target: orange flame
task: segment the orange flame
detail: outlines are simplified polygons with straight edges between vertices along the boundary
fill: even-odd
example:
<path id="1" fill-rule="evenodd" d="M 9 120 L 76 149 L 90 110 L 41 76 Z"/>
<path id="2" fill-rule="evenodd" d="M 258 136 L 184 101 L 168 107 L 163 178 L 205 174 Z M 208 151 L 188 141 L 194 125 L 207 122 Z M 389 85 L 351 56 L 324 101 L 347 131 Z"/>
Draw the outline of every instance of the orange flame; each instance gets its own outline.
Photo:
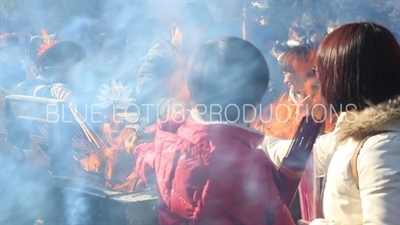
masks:
<path id="1" fill-rule="evenodd" d="M 44 55 L 43 54 L 44 52 L 51 47 L 57 43 L 57 41 L 51 38 L 50 37 L 44 29 L 41 29 L 42 38 L 43 42 L 43 44 L 41 44 L 38 50 L 38 56 Z"/>
<path id="2" fill-rule="evenodd" d="M 102 132 L 103 134 L 103 138 L 109 146 L 98 153 L 92 153 L 86 158 L 80 161 L 86 171 L 103 174 L 106 181 L 105 186 L 117 191 L 130 192 L 141 189 L 146 187 L 145 183 L 138 176 L 134 169 L 133 149 L 138 145 L 145 142 L 152 142 L 153 137 L 151 135 L 138 138 L 136 131 L 133 127 L 125 127 L 119 133 L 121 122 L 116 120 L 110 120 L 113 122 L 109 124 L 104 124 Z M 170 80 L 164 87 L 174 98 L 182 102 L 188 102 L 190 96 L 184 81 L 185 79 L 185 75 L 183 67 L 178 66 L 172 75 Z M 188 112 L 181 107 L 177 108 L 170 106 L 165 119 L 171 119 L 173 118 L 181 120 L 188 116 Z"/>
<path id="3" fill-rule="evenodd" d="M 190 94 L 188 90 L 188 88 L 186 84 L 186 75 L 185 70 L 183 66 L 178 66 L 178 67 L 172 74 L 169 80 L 165 86 L 166 89 L 169 94 L 174 98 L 178 100 L 186 103 L 190 101 Z"/>
<path id="4" fill-rule="evenodd" d="M 120 133 L 118 131 L 122 122 L 113 120 L 112 124 L 104 124 L 102 134 L 103 132 L 103 139 L 107 141 L 108 145 L 105 149 L 103 149 L 98 153 L 92 153 L 86 158 L 80 161 L 86 171 L 102 174 L 105 179 L 105 186 L 117 191 L 130 192 L 145 187 L 144 183 L 140 180 L 138 176 L 134 171 L 134 161 L 132 151 L 139 142 L 135 129 L 129 128 L 124 128 Z"/>
<path id="5" fill-rule="evenodd" d="M 312 113 L 313 117 L 317 120 L 325 119 L 324 126 L 324 132 L 331 131 L 333 128 L 332 119 L 325 109 L 330 109 L 326 105 L 322 97 L 320 90 L 316 85 L 317 81 L 316 78 L 312 78 L 305 82 L 303 96 L 309 96 L 309 98 L 300 106 L 294 103 L 287 94 L 285 94 L 275 102 L 269 106 L 264 107 L 262 110 L 261 117 L 257 117 L 257 120 L 251 125 L 256 129 L 264 132 L 266 136 L 270 136 L 288 140 L 293 138 L 301 119 L 308 113 Z M 307 106 L 303 108 L 302 106 Z"/>

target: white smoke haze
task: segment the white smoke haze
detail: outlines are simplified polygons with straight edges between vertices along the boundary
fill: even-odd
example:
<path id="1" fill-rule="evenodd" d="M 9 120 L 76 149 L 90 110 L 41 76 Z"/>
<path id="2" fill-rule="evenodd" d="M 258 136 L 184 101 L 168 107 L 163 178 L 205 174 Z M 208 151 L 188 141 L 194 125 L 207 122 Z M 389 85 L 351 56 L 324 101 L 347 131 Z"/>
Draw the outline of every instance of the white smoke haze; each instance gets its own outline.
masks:
<path id="1" fill-rule="evenodd" d="M 101 89 L 115 80 L 131 90 L 125 97 L 135 99 L 136 73 L 140 65 L 142 57 L 146 55 L 150 48 L 161 40 L 171 40 L 171 25 L 179 6 L 183 1 L 164 0 L 156 1 L 127 0 L 123 1 L 70 1 L 66 0 L 52 1 L 30 1 L 2 0 L 0 4 L 1 33 L 14 33 L 21 37 L 23 50 L 27 48 L 24 42 L 25 35 L 41 36 L 40 30 L 44 29 L 50 34 L 55 34 L 58 41 L 73 41 L 84 48 L 86 54 L 85 63 L 78 82 L 74 83 L 75 89 L 81 91 L 82 97 L 75 103 L 80 105 L 84 122 L 101 125 L 104 121 L 100 112 L 105 108 L 98 105 L 102 102 L 98 99 Z M 2 144 L 0 148 L 0 200 L 0 224 L 32 224 L 36 221 L 44 220 L 44 224 L 66 224 L 71 225 L 104 224 L 113 220 L 112 215 L 107 219 L 101 214 L 108 210 L 106 206 L 108 199 L 94 195 L 82 185 L 72 185 L 75 190 L 65 190 L 56 182 L 48 171 L 23 167 L 25 157 L 20 150 L 30 151 L 30 139 L 21 132 L 31 130 L 28 123 L 23 125 L 18 132 L 13 133 L 7 140 L 16 140 L 20 143 Z M 399 15 L 400 5 L 399 1 L 393 0 L 356 1 L 350 0 L 290 0 L 286 1 L 264 0 L 247 6 L 246 33 L 250 41 L 257 36 L 259 24 L 279 24 L 286 33 L 290 25 L 297 25 L 305 29 L 317 23 L 323 24 L 327 29 L 352 21 L 375 21 L 384 25 L 394 31 L 399 31 L 400 27 Z M 243 13 L 243 1 L 203 1 L 210 7 L 214 17 L 214 23 L 208 39 L 228 36 L 242 37 Z M 114 104 L 106 109 L 114 115 L 113 119 L 133 123 L 138 122 L 140 115 L 120 118 L 116 114 L 131 115 L 138 112 L 138 105 L 132 100 L 127 107 L 119 108 Z M 40 116 L 50 123 L 69 123 L 74 120 L 63 114 L 67 110 L 51 104 Z M 235 82 L 216 78 L 215 86 L 228 91 Z M 221 106 L 216 105 L 212 110 L 208 109 L 207 113 L 224 117 L 226 113 Z M 33 42 L 30 49 L 30 61 L 35 61 L 39 43 Z M 186 108 L 182 105 L 168 111 L 180 112 Z M 246 110 L 231 104 L 232 108 L 237 108 L 239 114 L 245 114 Z M 323 108 L 327 113 L 340 114 L 329 108 Z M 254 108 L 259 117 L 261 107 L 248 106 Z M 1 117 L 2 129 L 6 126 L 4 116 Z M 32 108 L 28 107 L 20 109 L 34 113 Z M 276 118 L 283 124 L 287 118 Z M 59 149 L 59 151 L 70 151 L 72 156 L 72 149 Z M 266 123 L 272 118 L 260 118 Z M 149 218 L 149 214 L 143 213 L 143 218 Z M 271 112 L 272 116 L 278 116 L 278 112 Z M 149 105 L 153 107 L 158 109 L 158 105 Z M 334 114 L 325 118 L 334 118 Z"/>
<path id="2" fill-rule="evenodd" d="M 340 110 L 336 110 L 333 105 L 316 104 L 312 105 L 304 104 L 278 104 L 265 110 L 262 105 L 255 106 L 250 104 L 246 104 L 242 106 L 232 103 L 225 106 L 218 104 L 212 104 L 208 107 L 203 104 L 197 104 L 192 106 L 192 110 L 196 111 L 198 116 L 207 115 L 207 118 L 217 118 L 214 120 L 209 119 L 202 121 L 206 123 L 220 122 L 239 123 L 246 123 L 250 124 L 259 121 L 266 123 L 273 121 L 284 124 L 289 122 L 292 118 L 288 115 L 281 117 L 286 113 L 280 113 L 289 111 L 297 107 L 309 113 L 314 122 L 322 123 L 326 122 L 333 124 L 340 115 L 341 111 L 349 111 L 352 109 L 357 109 L 356 105 L 352 104 L 339 106 Z M 119 108 L 114 105 L 110 107 L 113 115 L 111 119 L 114 123 L 119 123 L 126 122 L 134 124 L 139 122 L 141 118 L 149 118 L 150 114 L 153 110 L 157 111 L 157 120 L 164 122 L 171 120 L 178 123 L 183 122 L 187 115 L 191 110 L 187 109 L 187 106 L 182 104 L 175 104 L 172 106 L 167 106 L 166 110 L 177 117 L 169 118 L 161 116 L 160 109 L 163 105 L 155 104 L 145 104 L 141 106 L 133 103 L 128 103 L 125 108 Z M 46 120 L 52 123 L 62 122 L 63 123 L 72 123 L 75 121 L 64 116 L 65 109 L 55 105 L 49 104 L 46 113 Z M 96 116 L 102 113 L 93 105 L 86 105 L 84 111 L 81 112 L 81 118 L 83 122 L 94 124 L 104 122 Z M 347 123 L 355 123 L 358 119 L 356 113 L 353 119 L 344 118 Z M 232 108 L 237 118 L 233 120 L 226 119 L 229 113 L 232 113 Z M 295 116 L 294 121 L 300 123 L 304 115 L 299 114 Z M 322 116 L 316 117 L 314 112 L 323 112 Z M 138 112 L 139 108 L 147 108 L 143 112 Z M 252 113 L 251 112 L 255 112 L 253 116 L 248 117 L 244 116 Z M 242 116 L 246 119 L 241 120 Z"/>

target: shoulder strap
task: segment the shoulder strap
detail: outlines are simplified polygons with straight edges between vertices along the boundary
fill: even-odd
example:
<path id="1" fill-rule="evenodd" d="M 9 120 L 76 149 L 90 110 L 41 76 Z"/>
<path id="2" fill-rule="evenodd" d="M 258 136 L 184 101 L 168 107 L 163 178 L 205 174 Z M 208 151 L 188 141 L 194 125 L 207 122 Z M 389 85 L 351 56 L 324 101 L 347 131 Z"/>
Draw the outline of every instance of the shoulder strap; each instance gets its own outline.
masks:
<path id="1" fill-rule="evenodd" d="M 352 176 L 356 186 L 357 186 L 357 189 L 359 189 L 359 178 L 357 168 L 357 162 L 358 156 L 362 147 L 368 138 L 369 138 L 373 135 L 369 135 L 359 142 L 354 152 L 351 162 L 351 170 Z"/>
<path id="2" fill-rule="evenodd" d="M 357 146 L 354 152 L 351 162 L 351 170 L 352 176 L 356 186 L 357 186 L 357 189 L 359 189 L 359 179 L 357 167 L 357 160 L 361 149 L 366 141 L 366 140 L 375 135 L 388 132 L 389 131 L 380 131 L 380 132 L 369 135 L 360 141 Z"/>

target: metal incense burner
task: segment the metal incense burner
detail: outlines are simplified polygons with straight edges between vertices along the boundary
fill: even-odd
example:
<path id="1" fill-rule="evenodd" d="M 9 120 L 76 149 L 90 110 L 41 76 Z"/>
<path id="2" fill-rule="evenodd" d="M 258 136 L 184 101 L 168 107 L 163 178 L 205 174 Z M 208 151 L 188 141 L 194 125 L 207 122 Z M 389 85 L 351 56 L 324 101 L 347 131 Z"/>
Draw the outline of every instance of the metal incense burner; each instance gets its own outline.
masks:
<path id="1" fill-rule="evenodd" d="M 156 189 L 149 189 L 137 192 L 127 193 L 114 191 L 105 187 L 103 173 L 95 174 L 84 171 L 76 160 L 76 155 L 81 155 L 90 150 L 97 149 L 99 144 L 90 137 L 88 130 L 82 125 L 81 121 L 77 121 L 73 111 L 66 102 L 59 100 L 19 95 L 8 95 L 5 99 L 5 119 L 9 142 L 26 152 L 34 153 L 34 160 L 39 160 L 41 165 L 40 169 L 50 172 L 51 176 L 59 190 L 54 198 L 61 198 L 61 212 L 59 224 L 68 224 L 68 217 L 76 218 L 75 222 L 81 224 L 105 225 L 110 224 L 117 225 L 158 224 L 158 204 Z M 48 111 L 50 106 L 58 109 L 49 116 Z M 85 202 L 86 208 L 80 212 L 80 202 Z M 77 141 L 77 135 L 83 139 L 87 141 Z M 75 209 L 74 215 L 70 213 L 70 209 Z"/>

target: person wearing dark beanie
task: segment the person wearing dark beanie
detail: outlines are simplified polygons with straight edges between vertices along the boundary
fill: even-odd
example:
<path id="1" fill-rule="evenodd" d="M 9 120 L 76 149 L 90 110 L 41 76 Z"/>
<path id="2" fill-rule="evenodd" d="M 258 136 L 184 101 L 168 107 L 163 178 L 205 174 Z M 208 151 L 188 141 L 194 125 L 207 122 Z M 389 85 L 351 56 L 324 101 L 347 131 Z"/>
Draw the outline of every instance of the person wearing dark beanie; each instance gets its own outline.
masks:
<path id="1" fill-rule="evenodd" d="M 17 91 L 16 90 L 18 83 L 23 82 L 26 77 L 21 60 L 21 56 L 22 56 L 18 37 L 12 34 L 7 33 L 0 35 L 0 86 L 4 89 L 11 92 Z"/>

